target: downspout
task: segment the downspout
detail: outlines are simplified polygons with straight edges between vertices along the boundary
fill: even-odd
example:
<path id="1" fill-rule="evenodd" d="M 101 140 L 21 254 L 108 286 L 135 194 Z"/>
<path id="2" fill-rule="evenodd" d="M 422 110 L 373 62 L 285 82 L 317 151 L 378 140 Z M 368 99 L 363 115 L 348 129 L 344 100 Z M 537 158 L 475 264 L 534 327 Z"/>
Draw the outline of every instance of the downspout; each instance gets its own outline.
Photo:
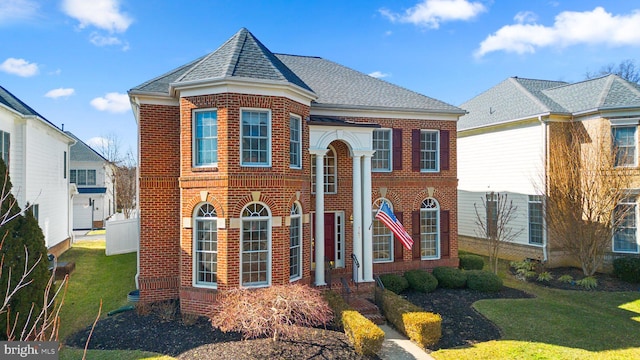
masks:
<path id="1" fill-rule="evenodd" d="M 138 223 L 137 222 L 138 243 L 136 255 L 137 257 L 137 269 L 136 273 L 135 278 L 136 289 L 140 289 L 139 285 L 140 267 L 140 225 L 141 221 L 140 220 L 141 216 L 140 211 L 140 201 L 139 197 L 140 191 L 140 147 L 141 143 L 140 138 L 140 122 L 139 118 L 140 114 L 140 103 L 138 97 L 133 97 L 131 104 L 134 115 L 136 122 L 138 132 L 137 141 L 137 150 L 136 179 L 136 208 Z"/>
<path id="2" fill-rule="evenodd" d="M 544 189 L 545 193 L 543 197 L 543 230 L 544 228 L 543 237 L 543 263 L 546 264 L 548 260 L 548 232 L 546 224 L 546 202 L 545 200 L 548 193 L 548 187 L 547 174 L 549 153 L 548 140 L 548 133 L 547 128 L 548 124 L 543 120 L 541 115 L 539 115 L 538 118 L 542 126 L 542 140 L 544 149 L 542 154 L 543 158 L 543 162 L 542 177 L 544 184 Z"/>

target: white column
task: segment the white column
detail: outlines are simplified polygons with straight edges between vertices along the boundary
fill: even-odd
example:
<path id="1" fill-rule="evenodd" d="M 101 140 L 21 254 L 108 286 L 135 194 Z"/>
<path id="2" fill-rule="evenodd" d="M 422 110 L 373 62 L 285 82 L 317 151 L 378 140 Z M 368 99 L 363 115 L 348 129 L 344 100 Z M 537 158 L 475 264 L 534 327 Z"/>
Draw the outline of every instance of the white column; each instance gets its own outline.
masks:
<path id="1" fill-rule="evenodd" d="M 363 280 L 366 282 L 370 282 L 374 281 L 373 276 L 372 230 L 372 200 L 371 177 L 371 161 L 373 152 L 374 151 L 363 153 L 362 162 L 362 202 L 363 224 L 363 257 L 362 261 L 363 269 Z"/>
<path id="2" fill-rule="evenodd" d="M 315 155 L 316 163 L 316 190 L 315 219 L 315 285 L 318 286 L 326 285 L 324 274 L 324 236 L 325 238 L 324 229 L 324 157 L 327 152 L 327 148 L 323 150 L 310 150 L 310 154 Z"/>
<path id="3" fill-rule="evenodd" d="M 353 160 L 353 214 L 353 252 L 361 266 L 357 270 L 357 276 L 356 281 L 359 282 L 363 279 L 362 275 L 363 267 L 362 244 L 362 198 L 361 175 L 361 155 L 354 153 L 352 160 Z"/>

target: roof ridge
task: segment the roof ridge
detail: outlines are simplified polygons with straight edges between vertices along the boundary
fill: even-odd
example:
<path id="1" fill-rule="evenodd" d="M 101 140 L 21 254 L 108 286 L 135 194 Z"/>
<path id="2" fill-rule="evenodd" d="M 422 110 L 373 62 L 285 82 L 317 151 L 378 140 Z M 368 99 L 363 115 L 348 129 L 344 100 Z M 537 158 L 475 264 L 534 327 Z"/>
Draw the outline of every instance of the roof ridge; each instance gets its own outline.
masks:
<path id="1" fill-rule="evenodd" d="M 73 146 L 80 144 L 85 145 L 83 146 L 87 148 L 90 150 L 96 155 L 103 159 L 104 161 L 109 162 L 111 162 L 104 157 L 104 156 L 99 153 L 94 149 L 79 138 L 76 135 L 69 131 L 65 130 L 64 133 L 65 133 L 76 140 L 76 144 L 72 145 Z"/>
<path id="2" fill-rule="evenodd" d="M 600 95 L 599 95 L 597 103 L 596 103 L 598 108 L 602 107 L 604 105 L 613 85 L 615 79 L 615 75 L 611 74 L 609 74 L 606 79 L 606 82 L 601 91 Z"/>
<path id="3" fill-rule="evenodd" d="M 639 98 L 640 96 L 640 88 L 639 88 L 632 83 L 631 81 L 627 80 L 616 74 L 610 74 L 615 76 L 614 80 L 619 80 L 626 88 L 630 89 L 635 93 L 636 93 Z"/>
<path id="4" fill-rule="evenodd" d="M 517 87 L 524 91 L 525 95 L 528 97 L 548 112 L 551 112 L 551 109 L 539 98 L 530 91 L 523 85 L 517 80 L 521 78 L 514 77 L 510 77 L 512 78 L 508 78 L 514 83 L 515 83 Z M 535 80 L 533 79 L 528 79 L 531 80 Z"/>

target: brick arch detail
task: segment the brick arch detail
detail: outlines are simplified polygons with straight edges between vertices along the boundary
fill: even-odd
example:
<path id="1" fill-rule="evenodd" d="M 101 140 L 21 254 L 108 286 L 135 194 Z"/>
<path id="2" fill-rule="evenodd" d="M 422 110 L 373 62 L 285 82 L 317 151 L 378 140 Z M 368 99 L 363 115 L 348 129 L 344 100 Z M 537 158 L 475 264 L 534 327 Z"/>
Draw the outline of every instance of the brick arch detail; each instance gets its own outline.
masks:
<path id="1" fill-rule="evenodd" d="M 192 197 L 187 201 L 187 207 L 190 211 L 191 216 L 193 216 L 193 213 L 197 206 L 205 202 L 211 203 L 216 210 L 217 216 L 224 219 L 224 210 L 221 204 L 215 196 L 209 193 L 205 201 L 202 201 L 199 194 Z"/>
<path id="2" fill-rule="evenodd" d="M 247 204 L 255 202 L 252 196 L 252 194 L 248 194 L 242 198 L 238 201 L 233 209 L 233 215 L 240 219 L 241 216 L 241 211 Z M 281 213 L 281 212 L 274 200 L 272 199 L 263 192 L 262 192 L 258 201 L 263 203 L 269 207 L 272 216 L 277 216 L 273 214 Z"/>
<path id="3" fill-rule="evenodd" d="M 294 193 L 289 199 L 287 203 L 286 216 L 289 216 L 291 208 L 295 202 L 298 202 L 301 208 L 301 213 L 304 214 L 305 214 L 305 205 L 302 201 L 298 200 L 296 200 L 296 197 Z"/>
<path id="4" fill-rule="evenodd" d="M 412 205 L 412 209 L 417 209 L 419 210 L 421 205 L 424 200 L 430 197 L 427 191 L 426 190 L 422 190 L 418 192 L 417 192 L 413 200 Z M 441 209 L 442 205 L 442 200 L 438 198 L 438 192 L 434 190 L 434 193 L 432 197 L 433 198 L 437 201 L 440 206 Z"/>
<path id="5" fill-rule="evenodd" d="M 403 206 L 403 204 L 400 196 L 401 195 L 396 192 L 392 190 L 388 189 L 387 188 L 387 192 L 385 198 L 391 201 L 392 203 L 394 212 L 400 211 L 404 211 Z M 380 193 L 378 189 L 374 189 L 373 191 L 372 189 L 372 196 L 373 194 L 372 202 L 380 198 L 382 198 L 382 194 Z M 377 209 L 372 209 L 375 210 Z"/>

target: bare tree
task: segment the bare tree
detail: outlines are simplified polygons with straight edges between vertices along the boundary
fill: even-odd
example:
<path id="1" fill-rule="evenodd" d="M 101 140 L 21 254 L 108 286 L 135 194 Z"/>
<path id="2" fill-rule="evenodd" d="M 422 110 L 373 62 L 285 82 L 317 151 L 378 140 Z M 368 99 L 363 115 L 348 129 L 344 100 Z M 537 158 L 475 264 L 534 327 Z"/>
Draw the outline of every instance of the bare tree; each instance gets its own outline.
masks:
<path id="1" fill-rule="evenodd" d="M 557 124 L 558 133 L 549 140 L 553 155 L 549 160 L 545 195 L 546 224 L 550 238 L 550 245 L 556 246 L 567 253 L 579 263 L 585 276 L 592 276 L 603 263 L 605 253 L 611 249 L 612 235 L 622 227 L 628 209 L 618 206 L 628 195 L 633 168 L 624 166 L 616 166 L 616 160 L 620 161 L 628 155 L 614 147 L 611 140 L 611 130 L 608 124 L 592 125 L 586 128 L 583 122 L 572 122 L 564 124 Z"/>
<path id="2" fill-rule="evenodd" d="M 136 205 L 136 191 L 137 169 L 136 158 L 130 148 L 127 152 L 123 152 L 120 139 L 116 134 L 112 133 L 102 137 L 103 141 L 98 145 L 97 149 L 108 161 L 112 170 L 110 176 L 112 184 L 112 188 L 108 190 L 112 196 L 116 203 L 116 211 L 122 211 L 125 218 L 129 219 Z"/>
<path id="3" fill-rule="evenodd" d="M 591 79 L 603 76 L 610 74 L 615 74 L 628 81 L 634 83 L 640 83 L 640 67 L 636 65 L 635 60 L 631 59 L 627 59 L 622 61 L 618 64 L 611 63 L 600 68 L 600 70 L 596 72 L 591 72 L 587 71 L 585 74 L 585 79 Z"/>
<path id="4" fill-rule="evenodd" d="M 476 216 L 476 236 L 486 239 L 490 268 L 496 275 L 498 271 L 498 263 L 501 245 L 507 242 L 511 242 L 522 233 L 523 229 L 516 230 L 511 226 L 511 222 L 517 218 L 517 206 L 508 198 L 508 194 L 504 193 L 489 192 L 482 200 L 481 207 L 474 203 L 474 207 Z"/>

